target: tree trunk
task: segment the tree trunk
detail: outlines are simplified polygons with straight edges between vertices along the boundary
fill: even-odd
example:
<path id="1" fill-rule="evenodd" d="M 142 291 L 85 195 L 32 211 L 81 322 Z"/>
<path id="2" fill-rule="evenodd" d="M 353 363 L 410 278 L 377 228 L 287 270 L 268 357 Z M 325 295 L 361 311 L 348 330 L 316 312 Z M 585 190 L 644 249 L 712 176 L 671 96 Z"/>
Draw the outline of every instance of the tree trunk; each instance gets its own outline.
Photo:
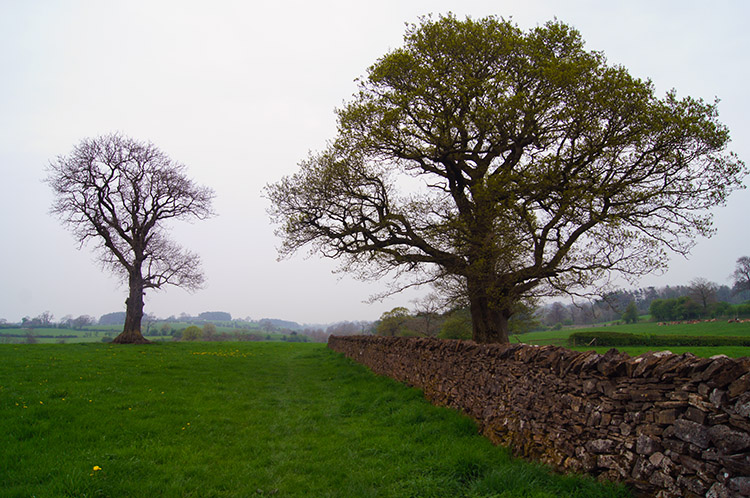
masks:
<path id="1" fill-rule="evenodd" d="M 123 332 L 116 337 L 113 342 L 119 344 L 144 344 L 151 343 L 141 334 L 141 324 L 144 304 L 143 279 L 140 271 L 134 271 L 130 273 L 129 282 L 129 296 L 126 300 L 126 314 Z"/>
<path id="2" fill-rule="evenodd" d="M 472 337 L 475 342 L 484 344 L 491 343 L 509 343 L 508 323 L 511 313 L 507 310 L 493 302 L 488 295 L 487 289 L 481 283 L 474 285 L 469 284 L 469 289 L 470 309 L 472 321 L 473 333 Z"/>

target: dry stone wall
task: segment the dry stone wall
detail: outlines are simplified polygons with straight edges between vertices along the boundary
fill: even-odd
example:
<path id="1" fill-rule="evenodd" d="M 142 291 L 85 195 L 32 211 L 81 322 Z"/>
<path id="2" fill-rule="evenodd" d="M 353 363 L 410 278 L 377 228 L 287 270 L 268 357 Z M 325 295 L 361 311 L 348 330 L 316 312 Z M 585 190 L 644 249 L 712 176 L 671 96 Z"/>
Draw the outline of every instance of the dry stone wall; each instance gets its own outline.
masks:
<path id="1" fill-rule="evenodd" d="M 613 349 L 603 355 L 551 346 L 509 345 L 479 345 L 471 342 L 365 336 L 331 337 L 327 345 L 375 371 L 421 389 L 432 403 L 460 409 L 478 422 L 481 432 L 495 443 L 509 446 L 516 455 L 550 464 L 558 470 L 582 472 L 628 483 L 640 495 L 666 497 L 750 497 L 750 358 L 732 359 L 726 357 L 700 358 L 690 354 L 649 353 L 634 358 Z"/>

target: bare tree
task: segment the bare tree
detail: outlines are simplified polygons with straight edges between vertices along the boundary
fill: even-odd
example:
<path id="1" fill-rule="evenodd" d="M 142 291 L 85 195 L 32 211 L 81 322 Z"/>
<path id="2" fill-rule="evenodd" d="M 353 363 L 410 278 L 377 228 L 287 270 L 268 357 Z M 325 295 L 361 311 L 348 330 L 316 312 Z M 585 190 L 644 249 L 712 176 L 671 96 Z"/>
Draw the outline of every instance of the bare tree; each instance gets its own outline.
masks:
<path id="1" fill-rule="evenodd" d="M 71 319 L 70 323 L 73 328 L 78 329 L 83 329 L 83 327 L 92 325 L 95 321 L 94 317 L 86 315 L 81 315 L 74 319 Z"/>
<path id="2" fill-rule="evenodd" d="M 701 277 L 698 277 L 691 281 L 689 295 L 694 301 L 700 305 L 704 314 L 708 313 L 709 306 L 717 302 L 716 295 L 718 288 L 717 284 Z"/>
<path id="3" fill-rule="evenodd" d="M 444 299 L 433 292 L 421 299 L 414 300 L 416 317 L 422 323 L 420 324 L 421 332 L 426 336 L 436 336 L 439 331 L 439 322 L 438 324 L 439 313 L 447 307 Z"/>
<path id="4" fill-rule="evenodd" d="M 737 260 L 735 269 L 732 275 L 734 281 L 733 292 L 738 293 L 745 291 L 750 291 L 750 257 L 746 256 L 742 256 Z"/>
<path id="5" fill-rule="evenodd" d="M 147 343 L 141 332 L 145 289 L 158 289 L 169 283 L 190 290 L 200 288 L 204 280 L 198 255 L 184 250 L 168 239 L 166 221 L 185 219 L 205 219 L 213 214 L 211 204 L 214 194 L 211 189 L 197 185 L 185 175 L 185 166 L 174 161 L 152 144 L 139 142 L 118 133 L 82 140 L 70 154 L 50 162 L 47 181 L 56 196 L 51 210 L 70 228 L 82 246 L 88 242 L 95 243 L 101 263 L 128 282 L 129 294 L 126 300 L 126 317 L 123 332 L 114 339 L 115 343 Z"/>
<path id="6" fill-rule="evenodd" d="M 37 317 L 36 316 L 36 320 L 38 320 L 41 327 L 48 327 L 52 325 L 54 317 L 54 315 L 48 311 L 45 311 Z"/>

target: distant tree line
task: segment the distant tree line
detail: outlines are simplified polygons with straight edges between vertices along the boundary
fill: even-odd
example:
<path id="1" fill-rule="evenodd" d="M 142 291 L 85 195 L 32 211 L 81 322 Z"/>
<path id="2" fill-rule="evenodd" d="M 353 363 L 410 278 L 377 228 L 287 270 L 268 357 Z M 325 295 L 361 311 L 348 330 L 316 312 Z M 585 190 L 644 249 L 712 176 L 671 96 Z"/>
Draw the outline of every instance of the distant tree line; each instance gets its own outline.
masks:
<path id="1" fill-rule="evenodd" d="M 38 329 L 42 328 L 71 329 L 81 330 L 94 324 L 95 318 L 88 315 L 81 315 L 75 318 L 70 315 L 65 316 L 58 322 L 54 322 L 54 317 L 48 310 L 43 313 L 33 318 L 27 316 L 22 318 L 21 322 L 17 323 L 10 323 L 4 319 L 0 319 L 0 329 Z"/>
<path id="2" fill-rule="evenodd" d="M 719 285 L 704 278 L 696 278 L 687 285 L 642 288 L 633 290 L 618 290 L 592 302 L 568 304 L 555 302 L 540 310 L 541 323 L 548 327 L 575 325 L 583 325 L 620 320 L 627 322 L 636 322 L 641 315 L 649 315 L 652 321 L 671 321 L 716 318 L 733 318 L 750 316 L 750 284 L 737 277 L 733 286 Z M 746 258 L 739 258 L 738 269 L 741 264 Z"/>
<path id="3" fill-rule="evenodd" d="M 397 307 L 382 314 L 379 320 L 373 324 L 373 331 L 376 335 L 387 336 L 426 337 L 435 337 L 445 339 L 458 339 L 467 340 L 472 338 L 473 325 L 470 312 L 468 307 L 456 307 L 444 312 L 420 308 L 421 303 L 414 312 L 404 307 Z M 511 335 L 521 334 L 539 328 L 540 324 L 533 308 L 525 306 L 512 316 L 509 322 L 509 331 Z"/>
<path id="4" fill-rule="evenodd" d="M 516 311 L 509 324 L 510 334 L 521 334 L 528 331 L 561 328 L 565 326 L 583 326 L 606 322 L 636 323 L 643 315 L 649 315 L 652 321 L 674 321 L 700 319 L 750 317 L 750 258 L 742 257 L 737 260 L 737 267 L 733 275 L 734 282 L 732 286 L 720 285 L 703 278 L 696 278 L 687 285 L 622 289 L 607 293 L 599 298 L 583 302 L 562 303 L 558 301 L 538 307 L 527 306 Z M 384 313 L 375 325 L 375 334 L 387 336 L 432 336 L 450 339 L 471 339 L 471 316 L 466 308 L 457 307 L 447 312 L 438 312 L 428 306 L 423 305 L 413 312 L 404 307 L 398 307 Z"/>
<path id="5" fill-rule="evenodd" d="M 734 286 L 720 285 L 703 278 L 696 278 L 687 285 L 642 288 L 629 290 L 619 289 L 594 300 L 566 304 L 554 302 L 537 308 L 528 303 L 519 304 L 508 325 L 511 335 L 544 329 L 586 325 L 613 321 L 636 322 L 644 315 L 649 315 L 652 321 L 673 321 L 712 318 L 739 318 L 750 317 L 750 257 L 740 257 L 733 276 Z M 423 336 L 450 339 L 468 339 L 472 337 L 472 320 L 467 306 L 456 305 L 446 310 L 446 303 L 434 295 L 430 295 L 415 305 L 414 312 L 402 306 L 383 313 L 378 321 L 343 321 L 324 326 L 304 326 L 292 321 L 265 318 L 260 320 L 233 319 L 230 313 L 219 311 L 203 312 L 193 317 L 186 314 L 160 319 L 150 315 L 145 316 L 145 335 L 153 337 L 170 337 L 176 340 L 201 340 L 214 341 L 279 339 L 289 341 L 304 341 L 325 342 L 330 335 L 344 335 Z M 47 311 L 33 318 L 24 317 L 20 323 L 10 323 L 0 318 L 0 329 L 26 329 L 24 334 L 2 334 L 7 337 L 26 337 L 29 342 L 40 335 L 33 333 L 34 329 L 49 328 L 86 330 L 97 334 L 94 317 L 84 315 L 74 318 L 69 314 L 57 323 L 51 313 Z M 123 325 L 126 312 L 115 312 L 102 315 L 98 320 L 98 326 Z"/>

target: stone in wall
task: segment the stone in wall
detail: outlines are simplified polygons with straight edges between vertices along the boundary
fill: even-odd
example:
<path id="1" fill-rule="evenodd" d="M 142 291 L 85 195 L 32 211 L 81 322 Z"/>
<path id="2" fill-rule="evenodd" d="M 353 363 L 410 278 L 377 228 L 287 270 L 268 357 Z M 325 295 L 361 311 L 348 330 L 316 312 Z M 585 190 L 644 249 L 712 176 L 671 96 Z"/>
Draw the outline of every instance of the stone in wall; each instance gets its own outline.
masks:
<path id="1" fill-rule="evenodd" d="M 650 353 L 633 358 L 614 349 L 602 355 L 591 352 L 577 352 L 553 346 L 505 345 L 480 345 L 473 343 L 422 338 L 350 337 L 330 337 L 329 347 L 369 367 L 373 371 L 423 389 L 425 396 L 434 403 L 462 410 L 477 421 L 482 433 L 496 443 L 508 446 L 518 456 L 544 462 L 562 471 L 586 472 L 627 483 L 639 492 L 667 498 L 686 496 L 750 496 L 750 359 L 698 358 L 690 354 Z"/>

